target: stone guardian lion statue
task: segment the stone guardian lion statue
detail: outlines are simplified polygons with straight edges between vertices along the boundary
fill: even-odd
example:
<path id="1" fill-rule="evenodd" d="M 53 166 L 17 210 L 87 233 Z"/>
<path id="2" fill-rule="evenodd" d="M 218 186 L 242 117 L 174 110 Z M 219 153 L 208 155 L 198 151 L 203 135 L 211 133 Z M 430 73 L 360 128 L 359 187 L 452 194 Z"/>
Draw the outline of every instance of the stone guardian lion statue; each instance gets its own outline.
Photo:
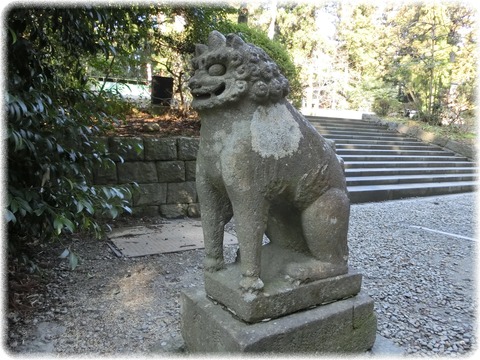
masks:
<path id="1" fill-rule="evenodd" d="M 307 255 L 308 261 L 282 264 L 285 276 L 299 282 L 307 282 L 348 273 L 348 255 L 347 236 L 350 206 L 342 164 L 330 142 L 322 137 L 311 125 L 285 98 L 289 91 L 288 82 L 272 59 L 261 49 L 244 41 L 235 34 L 224 35 L 214 30 L 209 36 L 207 45 L 197 44 L 192 62 L 194 72 L 188 83 L 193 97 L 192 106 L 199 113 L 201 120 L 200 144 L 197 159 L 196 178 L 205 244 L 205 271 L 216 272 L 224 268 L 223 243 L 224 226 L 234 217 L 239 245 L 241 274 L 238 285 L 246 291 L 257 292 L 264 287 L 261 270 L 262 235 L 267 235 L 271 243 L 288 250 Z"/>

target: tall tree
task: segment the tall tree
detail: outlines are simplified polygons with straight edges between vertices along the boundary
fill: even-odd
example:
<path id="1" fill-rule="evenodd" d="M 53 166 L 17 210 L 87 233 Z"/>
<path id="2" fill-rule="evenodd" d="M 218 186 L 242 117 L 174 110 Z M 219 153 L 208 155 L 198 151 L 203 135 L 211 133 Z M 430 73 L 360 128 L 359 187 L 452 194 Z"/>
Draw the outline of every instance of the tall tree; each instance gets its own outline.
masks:
<path id="1" fill-rule="evenodd" d="M 439 122 L 446 103 L 445 98 L 453 83 L 462 83 L 462 91 L 472 91 L 475 80 L 475 72 L 476 54 L 472 51 L 476 42 L 474 32 L 474 11 L 459 4 L 450 4 L 436 3 L 431 5 L 419 4 L 399 7 L 392 15 L 388 23 L 388 29 L 391 37 L 395 39 L 396 46 L 391 46 L 389 56 L 393 60 L 386 78 L 401 85 L 407 96 L 415 102 L 425 120 L 435 123 Z"/>
<path id="2" fill-rule="evenodd" d="M 321 4 L 311 4 L 285 5 L 278 8 L 276 29 L 277 29 L 276 39 L 287 46 L 296 64 L 301 72 L 302 81 L 306 86 L 305 92 L 304 111 L 310 111 L 317 108 L 342 108 L 348 105 L 345 96 L 348 85 L 347 77 L 348 73 L 348 65 L 339 51 L 338 42 L 336 38 L 336 26 L 338 22 L 338 13 L 339 4 L 333 1 Z"/>

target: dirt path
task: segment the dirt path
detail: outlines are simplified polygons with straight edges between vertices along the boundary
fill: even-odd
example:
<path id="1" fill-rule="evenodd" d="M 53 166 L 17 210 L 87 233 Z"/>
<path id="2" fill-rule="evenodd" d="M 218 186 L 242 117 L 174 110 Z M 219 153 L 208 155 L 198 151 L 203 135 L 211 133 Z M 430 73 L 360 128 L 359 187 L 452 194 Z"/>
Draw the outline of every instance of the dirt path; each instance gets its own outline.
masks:
<path id="1" fill-rule="evenodd" d="M 91 240 L 75 240 L 71 245 L 82 260 L 77 269 L 73 271 L 69 269 L 67 261 L 57 258 L 62 251 L 62 247 L 58 246 L 46 250 L 44 254 L 45 259 L 52 259 L 49 280 L 44 294 L 37 294 L 36 312 L 25 313 L 9 311 L 9 331 L 7 343 L 10 351 L 17 353 L 34 352 L 64 354 L 115 354 L 128 353 L 145 354 L 150 352 L 181 351 L 182 341 L 180 334 L 180 293 L 183 289 L 203 284 L 203 249 L 133 258 L 120 258 L 115 255 L 105 241 Z M 236 246 L 231 246 L 226 249 L 227 256 L 233 259 Z"/>

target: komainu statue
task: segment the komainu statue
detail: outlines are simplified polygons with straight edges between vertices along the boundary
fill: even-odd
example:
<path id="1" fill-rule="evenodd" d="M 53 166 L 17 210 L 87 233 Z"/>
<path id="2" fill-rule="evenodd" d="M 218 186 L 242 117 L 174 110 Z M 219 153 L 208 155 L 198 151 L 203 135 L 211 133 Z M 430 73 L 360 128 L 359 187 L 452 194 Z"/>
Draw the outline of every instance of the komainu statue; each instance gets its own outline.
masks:
<path id="1" fill-rule="evenodd" d="M 350 206 L 343 167 L 331 143 L 320 135 L 311 125 L 285 98 L 289 91 L 289 84 L 270 57 L 261 49 L 244 41 L 235 34 L 224 35 L 214 30 L 209 36 L 207 45 L 197 45 L 192 63 L 194 72 L 188 83 L 193 97 L 192 105 L 199 113 L 202 125 L 197 163 L 197 189 L 200 203 L 206 255 L 205 272 L 216 272 L 224 269 L 223 243 L 224 225 L 234 217 L 240 252 L 239 257 L 241 272 L 238 286 L 246 292 L 259 293 L 265 285 L 262 279 L 262 247 L 276 246 L 284 251 L 301 254 L 303 261 L 288 261 L 288 255 L 278 265 L 283 276 L 293 283 L 305 283 L 348 273 L 348 255 L 347 236 Z M 271 243 L 261 246 L 264 233 Z"/>

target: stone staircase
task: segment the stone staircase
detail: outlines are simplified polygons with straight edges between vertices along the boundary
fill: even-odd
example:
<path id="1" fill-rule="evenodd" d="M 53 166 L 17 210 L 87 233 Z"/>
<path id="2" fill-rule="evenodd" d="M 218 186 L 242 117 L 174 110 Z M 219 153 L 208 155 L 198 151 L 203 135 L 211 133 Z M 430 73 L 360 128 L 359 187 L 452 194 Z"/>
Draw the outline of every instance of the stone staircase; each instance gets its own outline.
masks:
<path id="1" fill-rule="evenodd" d="M 307 118 L 323 137 L 335 141 L 337 153 L 345 162 L 346 180 L 352 203 L 359 203 L 390 200 L 404 198 L 449 194 L 475 191 L 477 165 L 468 159 L 435 145 L 424 143 L 416 139 L 388 130 L 386 126 L 379 125 L 361 120 L 307 116 Z"/>

